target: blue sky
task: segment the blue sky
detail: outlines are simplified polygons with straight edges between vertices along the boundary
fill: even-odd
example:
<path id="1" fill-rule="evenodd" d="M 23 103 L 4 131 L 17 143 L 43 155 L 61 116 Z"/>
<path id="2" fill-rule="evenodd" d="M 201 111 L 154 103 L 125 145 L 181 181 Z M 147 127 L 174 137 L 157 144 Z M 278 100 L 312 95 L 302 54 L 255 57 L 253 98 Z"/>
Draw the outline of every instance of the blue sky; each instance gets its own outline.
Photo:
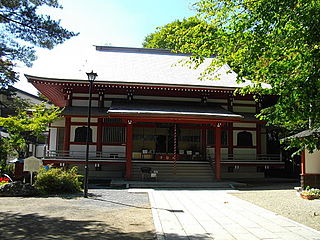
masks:
<path id="1" fill-rule="evenodd" d="M 56 47 L 52 50 L 41 49 L 37 49 L 38 60 L 35 61 L 32 69 L 21 67 L 17 69 L 20 73 L 20 81 L 14 86 L 34 94 L 37 92 L 26 80 L 23 76 L 24 73 L 40 76 L 49 69 L 56 68 L 60 69 L 73 63 L 81 66 L 81 61 L 85 61 L 86 55 L 90 51 L 92 51 L 93 45 L 106 45 L 124 47 L 140 47 L 145 37 L 152 32 L 156 31 L 156 27 L 164 25 L 177 19 L 181 19 L 195 15 L 192 5 L 196 0 L 59 0 L 64 9 L 43 8 L 38 12 L 49 15 L 55 19 L 61 19 L 61 25 L 66 28 L 75 32 L 80 32 L 79 36 L 75 37 Z"/>

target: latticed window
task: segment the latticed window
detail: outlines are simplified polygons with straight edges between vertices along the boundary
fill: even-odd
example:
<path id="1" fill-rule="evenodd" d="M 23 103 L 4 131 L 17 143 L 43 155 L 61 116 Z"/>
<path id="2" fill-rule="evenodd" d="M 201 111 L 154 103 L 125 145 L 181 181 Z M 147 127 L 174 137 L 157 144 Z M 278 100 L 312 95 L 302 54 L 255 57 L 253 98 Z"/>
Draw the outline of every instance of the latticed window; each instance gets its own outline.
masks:
<path id="1" fill-rule="evenodd" d="M 107 126 L 103 128 L 103 143 L 108 144 L 121 144 L 125 143 L 126 139 L 125 138 L 125 127 L 119 126 Z M 122 122 L 122 120 L 121 119 L 111 118 L 106 118 L 108 119 L 104 119 L 104 123 L 115 124 L 121 124 Z"/>
<path id="2" fill-rule="evenodd" d="M 116 144 L 120 144 L 125 143 L 125 127 L 104 127 L 103 134 L 103 143 Z"/>

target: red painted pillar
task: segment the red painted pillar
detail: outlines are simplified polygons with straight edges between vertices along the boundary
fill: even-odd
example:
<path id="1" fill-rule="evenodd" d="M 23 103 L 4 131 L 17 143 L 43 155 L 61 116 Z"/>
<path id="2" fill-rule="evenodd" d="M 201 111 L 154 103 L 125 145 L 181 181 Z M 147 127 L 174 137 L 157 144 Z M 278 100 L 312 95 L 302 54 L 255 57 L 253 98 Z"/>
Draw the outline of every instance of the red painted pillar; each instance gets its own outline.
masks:
<path id="1" fill-rule="evenodd" d="M 64 139 L 64 143 L 63 147 L 64 153 L 68 155 L 68 151 L 70 150 L 70 139 L 71 123 L 71 117 L 65 117 L 65 124 Z"/>
<path id="2" fill-rule="evenodd" d="M 131 179 L 132 159 L 132 148 L 133 142 L 132 144 L 133 136 L 133 124 L 132 120 L 128 120 L 127 122 L 126 135 L 126 179 L 129 180 Z"/>
<path id="3" fill-rule="evenodd" d="M 215 130 L 215 172 L 216 180 L 221 180 L 221 123 L 217 123 Z"/>

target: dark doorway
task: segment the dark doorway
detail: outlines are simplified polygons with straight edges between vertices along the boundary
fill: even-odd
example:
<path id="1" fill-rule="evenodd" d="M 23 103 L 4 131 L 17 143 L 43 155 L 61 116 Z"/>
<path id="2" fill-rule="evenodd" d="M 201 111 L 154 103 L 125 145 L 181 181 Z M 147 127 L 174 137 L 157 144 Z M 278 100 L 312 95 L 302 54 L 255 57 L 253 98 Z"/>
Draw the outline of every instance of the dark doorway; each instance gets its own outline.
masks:
<path id="1" fill-rule="evenodd" d="M 166 136 L 164 135 L 160 135 L 156 136 L 156 153 L 166 153 Z"/>

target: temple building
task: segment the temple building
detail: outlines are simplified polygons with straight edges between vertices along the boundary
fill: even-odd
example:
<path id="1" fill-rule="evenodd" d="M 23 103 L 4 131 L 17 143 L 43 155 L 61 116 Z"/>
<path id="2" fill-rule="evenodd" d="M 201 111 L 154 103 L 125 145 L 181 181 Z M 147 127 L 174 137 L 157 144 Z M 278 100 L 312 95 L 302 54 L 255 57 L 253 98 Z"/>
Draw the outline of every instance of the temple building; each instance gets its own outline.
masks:
<path id="1" fill-rule="evenodd" d="M 264 177 L 266 172 L 271 169 L 284 167 L 284 163 L 281 159 L 279 147 L 272 137 L 273 129 L 265 126 L 265 122 L 259 120 L 254 116 L 264 107 L 270 106 L 276 100 L 274 96 L 264 96 L 257 101 L 250 95 L 234 95 L 236 89 L 252 84 L 248 81 L 237 83 L 237 74 L 226 64 L 202 78 L 204 70 L 208 67 L 212 59 L 208 57 L 197 69 L 190 65 L 188 55 L 173 53 L 169 50 L 96 46 L 95 53 L 90 62 L 90 68 L 99 75 L 93 85 L 91 116 L 91 127 L 89 131 L 89 178 L 94 179 L 106 179 L 121 178 L 129 180 L 141 180 L 141 169 L 148 168 L 157 170 L 157 181 L 211 181 L 225 179 Z M 64 108 L 62 118 L 51 124 L 47 149 L 44 162 L 64 166 L 77 165 L 80 170 L 84 170 L 86 147 L 89 93 L 88 93 L 89 83 L 84 72 L 80 76 L 77 72 L 70 76 L 36 76 L 26 75 L 27 79 L 31 83 L 54 104 Z"/>

